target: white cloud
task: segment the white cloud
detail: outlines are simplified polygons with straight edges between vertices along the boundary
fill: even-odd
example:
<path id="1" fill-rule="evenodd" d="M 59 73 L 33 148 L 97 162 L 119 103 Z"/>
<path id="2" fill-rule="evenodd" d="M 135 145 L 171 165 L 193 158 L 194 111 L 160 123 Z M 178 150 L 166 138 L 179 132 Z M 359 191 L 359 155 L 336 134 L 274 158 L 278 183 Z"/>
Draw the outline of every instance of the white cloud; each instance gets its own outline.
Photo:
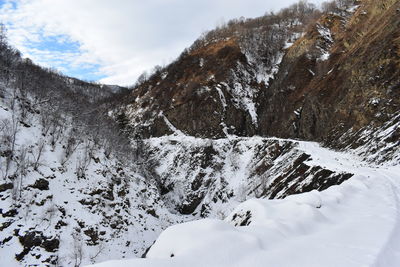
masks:
<path id="1" fill-rule="evenodd" d="M 228 20 L 239 16 L 252 17 L 259 16 L 270 10 L 276 10 L 295 2 L 295 0 L 190 0 L 151 0 L 147 1 L 139 0 L 14 0 L 4 5 L 0 11 L 0 20 L 10 23 L 9 36 L 12 43 L 25 54 L 32 57 L 33 61 L 44 61 L 40 52 L 28 48 L 31 42 L 40 41 L 43 36 L 59 36 L 61 42 L 79 42 L 79 53 L 70 54 L 61 52 L 47 55 L 46 65 L 51 64 L 52 60 L 59 61 L 65 60 L 71 64 L 77 66 L 84 64 L 99 64 L 99 72 L 106 77 L 101 82 L 114 84 L 132 84 L 140 73 L 158 64 L 168 63 L 193 42 L 203 31 L 212 29 L 221 18 Z M 13 8 L 12 2 L 16 3 L 17 9 Z"/>

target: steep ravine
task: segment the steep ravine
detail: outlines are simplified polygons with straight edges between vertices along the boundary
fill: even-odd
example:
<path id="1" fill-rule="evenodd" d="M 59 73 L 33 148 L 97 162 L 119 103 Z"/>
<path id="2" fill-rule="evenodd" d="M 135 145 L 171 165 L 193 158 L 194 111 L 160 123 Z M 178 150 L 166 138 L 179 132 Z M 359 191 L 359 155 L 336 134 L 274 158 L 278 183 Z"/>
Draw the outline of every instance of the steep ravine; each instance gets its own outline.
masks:
<path id="1" fill-rule="evenodd" d="M 222 218 L 230 212 L 233 207 L 249 198 L 283 198 L 289 195 L 314 190 L 323 190 L 332 185 L 338 184 L 351 177 L 352 173 L 331 170 L 312 163 L 313 156 L 300 148 L 298 141 L 255 137 L 233 137 L 229 139 L 203 139 L 180 135 L 148 139 L 145 142 L 148 155 L 145 161 L 153 166 L 155 175 L 159 183 L 163 200 L 171 209 L 176 210 L 183 214 L 192 214 L 203 217 L 218 217 Z"/>
<path id="2" fill-rule="evenodd" d="M 388 178 L 400 163 L 400 2 L 393 0 L 363 0 L 323 13 L 306 3 L 304 10 L 293 8 L 254 19 L 240 20 L 209 33 L 197 41 L 170 65 L 158 70 L 131 90 L 115 95 L 109 88 L 72 79 L 40 68 L 11 49 L 0 47 L 0 65 L 8 71 L 0 73 L 0 160 L 1 166 L 0 189 L 0 265 L 13 266 L 27 265 L 78 266 L 113 259 L 141 257 L 165 229 L 178 223 L 206 218 L 223 220 L 234 225 L 249 225 L 255 220 L 247 213 L 255 211 L 247 203 L 257 203 L 268 208 L 270 203 L 290 203 L 297 207 L 296 198 L 306 213 L 320 214 L 321 205 L 308 207 L 325 194 L 335 216 L 338 203 L 353 198 L 353 192 L 367 192 L 364 185 L 359 185 L 360 175 L 379 179 L 377 169 L 385 175 L 369 201 L 367 193 L 361 197 L 371 203 L 393 186 L 399 187 Z M 304 224 L 289 216 L 295 228 L 302 228 Z M 393 210 L 378 202 L 375 210 L 385 207 L 388 215 Z M 284 225 L 288 212 L 283 218 L 278 217 L 276 225 Z M 175 254 L 166 250 L 159 254 L 168 258 Z M 349 201 L 354 207 L 359 208 L 361 202 Z M 390 195 L 385 197 L 385 203 L 393 203 Z M 285 236 L 290 229 L 279 228 Z M 278 215 L 286 211 L 272 208 Z M 156 246 L 151 255 L 159 253 Z"/>
<path id="3" fill-rule="evenodd" d="M 170 65 L 160 70 L 133 90 L 130 103 L 114 108 L 115 114 L 123 113 L 128 116 L 136 135 L 147 137 L 173 133 L 166 121 L 185 134 L 205 138 L 223 138 L 230 134 L 241 136 L 271 136 L 323 142 L 329 146 L 337 148 L 343 147 L 337 141 L 342 136 L 356 133 L 366 129 L 377 129 L 392 118 L 400 107 L 400 61 L 399 46 L 400 26 L 398 18 L 399 2 L 391 0 L 370 1 L 364 0 L 343 7 L 339 10 L 319 13 L 310 10 L 303 17 L 309 18 L 306 23 L 301 21 L 295 11 L 290 18 L 284 16 L 285 12 L 227 26 L 225 30 L 217 31 L 207 39 L 198 41 Z"/>

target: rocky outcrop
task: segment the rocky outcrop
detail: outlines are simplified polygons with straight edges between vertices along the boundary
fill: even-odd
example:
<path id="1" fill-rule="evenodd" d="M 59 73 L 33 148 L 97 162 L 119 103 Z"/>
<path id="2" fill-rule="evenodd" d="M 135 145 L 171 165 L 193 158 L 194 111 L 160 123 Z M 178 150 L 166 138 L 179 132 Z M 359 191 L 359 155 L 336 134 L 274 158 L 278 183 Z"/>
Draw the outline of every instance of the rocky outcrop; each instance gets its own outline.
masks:
<path id="1" fill-rule="evenodd" d="M 354 133 L 366 127 L 380 127 L 399 111 L 400 52 L 398 9 L 400 8 L 398 1 L 389 0 L 375 1 L 364 0 L 335 12 L 322 13 L 314 20 L 316 13 L 309 14 L 311 23 L 299 23 L 295 26 L 279 16 L 264 18 L 259 24 L 253 23 L 243 31 L 232 31 L 208 42 L 197 43 L 170 65 L 160 70 L 133 90 L 130 103 L 114 110 L 115 114 L 121 111 L 128 114 L 137 136 L 160 136 L 178 131 L 197 137 L 220 138 L 232 134 L 242 136 L 258 135 L 319 141 L 337 148 L 342 147 L 335 141 L 350 131 Z M 278 40 L 259 42 L 253 41 L 250 48 L 243 39 L 255 40 L 274 29 L 278 31 L 272 36 L 281 36 Z M 271 47 L 276 43 L 275 49 L 265 49 L 265 42 Z M 252 32 L 245 39 L 245 32 Z M 270 26 L 273 20 L 275 29 Z"/>
<path id="2" fill-rule="evenodd" d="M 362 1 L 353 15 L 345 20 L 340 16 L 331 14 L 323 16 L 312 28 L 289 49 L 281 65 L 281 69 L 268 91 L 270 95 L 263 95 L 260 110 L 260 133 L 288 137 L 296 137 L 309 140 L 324 141 L 329 144 L 348 131 L 356 131 L 367 126 L 380 126 L 391 118 L 399 109 L 399 90 L 395 90 L 399 85 L 400 58 L 397 49 L 399 45 L 399 25 L 398 14 L 399 3 L 395 1 Z M 328 50 L 322 47 L 321 42 L 328 46 Z M 325 52 L 329 57 L 323 58 Z M 288 90 L 291 86 L 296 89 Z"/>
<path id="3" fill-rule="evenodd" d="M 161 197 L 171 210 L 177 210 L 182 214 L 191 214 L 206 217 L 222 217 L 231 211 L 234 206 L 248 198 L 254 197 L 261 198 L 283 198 L 292 194 L 325 189 L 332 185 L 340 184 L 353 174 L 330 169 L 312 162 L 313 156 L 296 141 L 271 139 L 258 137 L 244 138 L 220 139 L 216 140 L 196 138 L 187 136 L 167 136 L 145 140 L 148 154 L 143 167 L 148 168 L 147 164 L 153 164 L 160 188 L 164 188 Z"/>

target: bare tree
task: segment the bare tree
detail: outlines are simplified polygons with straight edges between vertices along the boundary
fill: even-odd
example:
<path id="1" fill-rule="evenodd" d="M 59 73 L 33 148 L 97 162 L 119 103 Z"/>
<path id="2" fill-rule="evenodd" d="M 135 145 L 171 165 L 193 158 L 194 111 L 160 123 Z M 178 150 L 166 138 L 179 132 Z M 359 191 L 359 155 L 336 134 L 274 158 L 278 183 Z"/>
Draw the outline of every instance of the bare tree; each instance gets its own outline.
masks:
<path id="1" fill-rule="evenodd" d="M 100 243 L 98 247 L 98 251 L 94 255 L 90 257 L 91 262 L 94 263 L 95 263 L 95 259 L 105 250 L 105 246 L 103 242 L 100 242 Z"/>
<path id="2" fill-rule="evenodd" d="M 61 117 L 55 116 L 57 117 L 53 117 L 51 121 L 50 134 L 50 145 L 51 145 L 53 150 L 54 150 L 57 143 L 58 142 L 63 138 L 63 133 L 65 129 L 65 125 L 60 123 L 61 119 L 62 121 Z"/>
<path id="3" fill-rule="evenodd" d="M 47 230 L 51 225 L 51 223 L 56 214 L 58 210 L 56 206 L 55 206 L 53 202 L 50 207 L 46 209 L 45 215 L 46 217 L 44 219 L 48 220 L 49 224 L 48 225 L 45 229 Z"/>
<path id="4" fill-rule="evenodd" d="M 44 139 L 40 139 L 38 143 L 37 144 L 35 153 L 33 150 L 32 152 L 34 160 L 33 161 L 32 166 L 33 164 L 33 169 L 37 171 L 40 164 L 41 157 L 42 157 L 45 150 L 45 146 L 46 144 Z"/>
<path id="5" fill-rule="evenodd" d="M 147 72 L 145 71 L 140 75 L 139 76 L 137 80 L 136 85 L 137 86 L 139 86 L 143 84 L 148 81 L 149 76 Z"/>
<path id="6" fill-rule="evenodd" d="M 70 157 L 76 150 L 79 146 L 81 142 L 81 141 L 74 136 L 73 130 L 72 130 L 69 135 L 67 141 L 67 143 L 64 150 L 64 155 L 62 160 L 61 163 L 63 165 L 68 161 Z"/>
<path id="7" fill-rule="evenodd" d="M 16 158 L 16 164 L 17 166 L 14 177 L 14 184 L 12 194 L 12 198 L 15 202 L 16 201 L 21 198 L 23 189 L 23 182 L 27 174 L 27 171 L 30 164 L 29 165 L 29 160 L 27 156 L 27 150 L 24 146 L 19 150 L 19 154 Z"/>
<path id="8" fill-rule="evenodd" d="M 2 135 L 2 143 L 3 143 L 6 150 L 5 152 L 6 160 L 5 168 L 3 177 L 6 179 L 8 176 L 12 160 L 15 153 L 16 137 L 19 130 L 18 125 L 18 121 L 14 113 L 11 120 L 7 119 L 1 121 L 1 126 L 3 130 Z"/>
<path id="9" fill-rule="evenodd" d="M 82 238 L 80 233 L 80 229 L 76 228 L 75 227 L 75 232 L 72 234 L 73 238 L 73 253 L 74 263 L 74 267 L 78 267 L 81 265 L 83 256 L 82 242 Z"/>
<path id="10" fill-rule="evenodd" d="M 8 46 L 7 37 L 7 31 L 6 26 L 2 23 L 0 23 L 0 47 L 2 48 Z"/>
<path id="11" fill-rule="evenodd" d="M 94 148 L 94 143 L 87 139 L 85 139 L 83 146 L 83 150 L 80 157 L 77 160 L 76 168 L 76 172 L 78 179 L 83 178 L 85 178 L 86 169 L 90 164 L 91 160 L 93 156 Z"/>

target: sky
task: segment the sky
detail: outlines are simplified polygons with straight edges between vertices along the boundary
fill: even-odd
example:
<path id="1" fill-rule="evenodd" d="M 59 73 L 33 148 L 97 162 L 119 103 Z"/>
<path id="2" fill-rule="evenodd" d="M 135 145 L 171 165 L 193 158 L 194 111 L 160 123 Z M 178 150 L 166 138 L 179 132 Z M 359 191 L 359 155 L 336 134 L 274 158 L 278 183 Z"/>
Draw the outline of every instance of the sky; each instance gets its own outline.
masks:
<path id="1" fill-rule="evenodd" d="M 167 65 L 180 54 L 184 48 L 188 47 L 204 32 L 212 29 L 222 22 L 235 18 L 243 17 L 250 18 L 260 16 L 270 11 L 276 11 L 298 1 L 293 0 L 155 0 L 0 0 L 0 22 L 6 25 L 9 43 L 21 51 L 24 57 L 30 58 L 37 64 L 55 69 L 69 76 L 90 81 L 95 81 L 107 84 L 130 85 L 134 84 L 138 76 L 145 71 L 150 71 L 155 65 Z M 309 3 L 319 4 L 322 0 L 308 0 Z"/>

